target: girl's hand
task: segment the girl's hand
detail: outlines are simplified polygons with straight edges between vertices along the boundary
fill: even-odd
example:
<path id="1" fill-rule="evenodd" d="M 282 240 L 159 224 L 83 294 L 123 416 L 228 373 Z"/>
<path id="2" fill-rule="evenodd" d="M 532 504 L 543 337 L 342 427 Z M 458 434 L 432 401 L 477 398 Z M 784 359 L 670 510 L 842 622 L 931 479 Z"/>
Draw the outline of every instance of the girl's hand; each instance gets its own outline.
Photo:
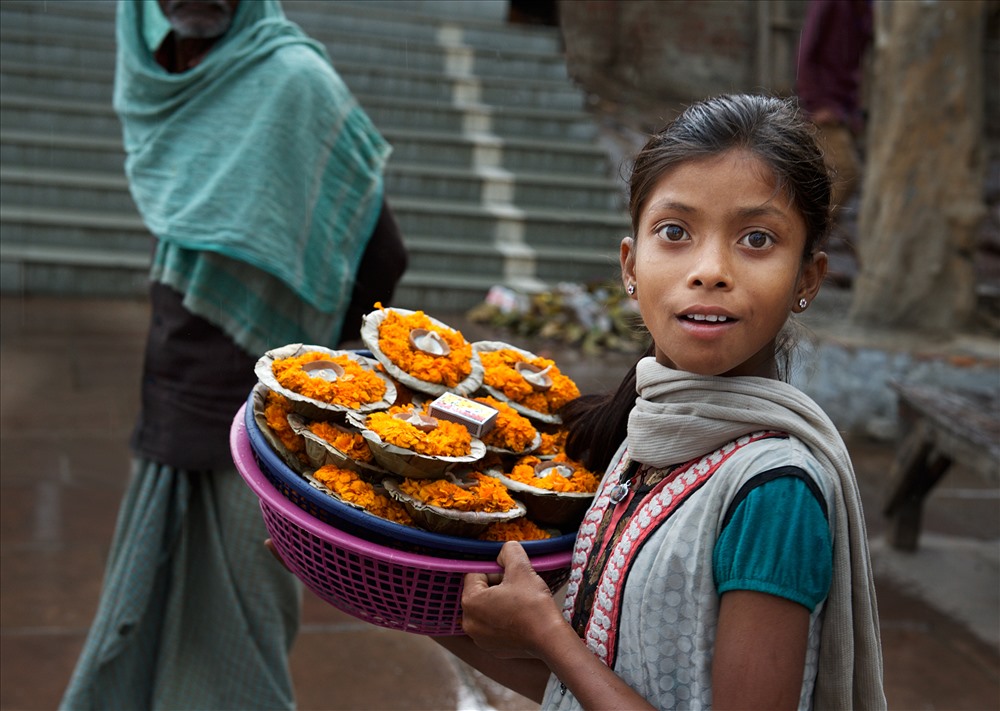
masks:
<path id="1" fill-rule="evenodd" d="M 506 542 L 502 548 L 497 561 L 504 570 L 498 583 L 494 576 L 472 573 L 465 576 L 462 599 L 463 617 L 463 630 L 481 648 L 501 658 L 543 657 L 540 651 L 550 629 L 566 623 L 546 583 L 534 570 L 522 546 L 516 542 Z"/>

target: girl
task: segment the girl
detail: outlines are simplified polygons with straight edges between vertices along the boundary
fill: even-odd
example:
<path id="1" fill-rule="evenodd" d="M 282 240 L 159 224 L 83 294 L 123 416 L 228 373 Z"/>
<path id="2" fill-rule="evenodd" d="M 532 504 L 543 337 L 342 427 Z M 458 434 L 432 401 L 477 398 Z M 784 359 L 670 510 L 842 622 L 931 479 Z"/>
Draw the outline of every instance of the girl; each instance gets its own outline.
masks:
<path id="1" fill-rule="evenodd" d="M 462 602 L 466 636 L 438 641 L 483 672 L 551 709 L 726 708 L 885 708 L 879 630 L 863 514 L 848 454 L 833 424 L 809 398 L 779 379 L 787 373 L 782 335 L 789 313 L 803 311 L 816 297 L 828 265 L 821 247 L 830 227 L 830 181 L 813 138 L 791 101 L 744 95 L 715 98 L 691 106 L 638 153 L 629 184 L 633 234 L 620 243 L 622 279 L 652 338 L 651 348 L 612 398 L 580 400 L 565 418 L 571 429 L 568 451 L 592 469 L 607 467 L 607 474 L 579 531 L 562 612 L 516 542 L 504 545 L 498 560 L 505 571 L 498 581 L 475 573 L 467 576 Z"/>

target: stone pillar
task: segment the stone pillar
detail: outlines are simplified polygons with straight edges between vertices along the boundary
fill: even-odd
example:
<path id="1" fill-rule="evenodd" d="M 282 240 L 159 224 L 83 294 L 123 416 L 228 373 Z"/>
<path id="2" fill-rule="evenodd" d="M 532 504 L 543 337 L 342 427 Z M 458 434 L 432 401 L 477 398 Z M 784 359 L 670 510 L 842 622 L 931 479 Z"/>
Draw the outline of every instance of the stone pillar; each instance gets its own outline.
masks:
<path id="1" fill-rule="evenodd" d="M 930 0 L 899 2 L 880 0 L 875 5 L 876 29 L 872 73 L 871 103 L 867 135 L 868 156 L 859 219 L 861 268 L 854 293 L 850 319 L 858 326 L 915 331 L 944 337 L 971 318 L 975 308 L 975 279 L 973 263 L 979 224 L 985 214 L 983 199 L 984 162 L 983 149 L 983 51 L 986 4 L 983 0 Z"/>

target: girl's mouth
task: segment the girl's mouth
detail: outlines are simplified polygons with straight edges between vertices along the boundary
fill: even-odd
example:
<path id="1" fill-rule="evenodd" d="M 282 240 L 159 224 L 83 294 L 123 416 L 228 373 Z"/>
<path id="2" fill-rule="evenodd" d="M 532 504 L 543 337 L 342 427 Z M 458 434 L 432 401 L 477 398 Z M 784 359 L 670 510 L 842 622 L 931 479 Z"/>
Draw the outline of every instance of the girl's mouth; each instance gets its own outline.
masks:
<path id="1" fill-rule="evenodd" d="M 712 323 L 721 322 L 735 321 L 736 319 L 727 316 L 710 314 L 686 314 L 681 316 L 682 320 L 697 322 L 708 322 Z"/>

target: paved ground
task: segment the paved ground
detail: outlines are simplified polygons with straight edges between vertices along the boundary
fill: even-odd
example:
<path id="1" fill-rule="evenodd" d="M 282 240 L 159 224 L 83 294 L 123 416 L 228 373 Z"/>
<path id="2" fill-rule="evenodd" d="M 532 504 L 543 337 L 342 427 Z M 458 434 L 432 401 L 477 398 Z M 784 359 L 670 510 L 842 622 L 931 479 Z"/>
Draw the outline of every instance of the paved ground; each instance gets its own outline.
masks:
<path id="1" fill-rule="evenodd" d="M 137 406 L 137 386 L 147 311 L 144 301 L 0 298 L 0 426 L 2 465 L 0 469 L 0 711 L 51 709 L 57 704 L 97 604 L 104 560 L 127 470 L 126 441 Z M 997 494 L 963 471 L 951 472 L 928 502 L 921 550 L 910 557 L 891 552 L 883 545 L 879 505 L 885 473 L 893 454 L 891 443 L 850 442 L 866 504 L 878 583 L 888 698 L 892 709 L 1000 709 L 1000 650 L 998 646 L 998 614 L 1000 520 Z M 291 660 L 301 709 L 533 709 L 533 704 L 489 685 L 441 651 L 431 640 L 360 624 L 307 594 L 304 624 Z M 553 357 L 588 390 L 614 385 L 623 366 L 622 358 L 590 359 L 558 350 Z"/>

